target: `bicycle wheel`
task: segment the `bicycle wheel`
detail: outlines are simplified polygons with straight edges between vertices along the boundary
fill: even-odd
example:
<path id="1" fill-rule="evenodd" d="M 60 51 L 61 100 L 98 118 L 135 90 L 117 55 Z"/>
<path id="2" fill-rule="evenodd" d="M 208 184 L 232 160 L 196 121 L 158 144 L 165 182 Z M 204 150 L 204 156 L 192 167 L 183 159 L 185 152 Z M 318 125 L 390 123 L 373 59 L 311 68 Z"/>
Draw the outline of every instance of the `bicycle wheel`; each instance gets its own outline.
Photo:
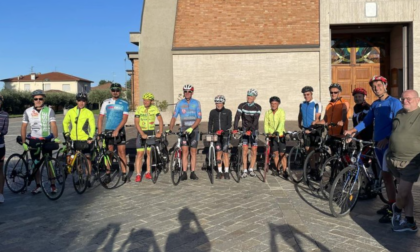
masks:
<path id="1" fill-rule="evenodd" d="M 182 172 L 182 150 L 181 152 L 180 148 L 176 147 L 173 152 L 171 158 L 170 166 L 171 172 L 171 177 L 172 181 L 175 186 L 179 184 L 181 178 Z"/>
<path id="2" fill-rule="evenodd" d="M 213 172 L 215 168 L 215 152 L 214 147 L 210 147 L 209 150 L 209 165 L 207 171 L 211 184 L 215 183 L 214 182 L 214 177 Z"/>
<path id="3" fill-rule="evenodd" d="M 353 166 L 350 166 L 345 168 L 337 175 L 331 188 L 331 192 L 329 196 L 329 206 L 332 214 L 336 217 L 342 217 L 348 214 L 356 205 L 360 188 L 360 181 L 358 177 L 358 172 L 357 168 Z"/>
<path id="4" fill-rule="evenodd" d="M 91 181 L 92 187 L 96 187 L 98 184 L 102 184 L 100 182 L 100 175 L 98 167 L 98 162 L 100 157 L 99 155 L 99 151 L 95 148 L 94 148 L 91 154 L 91 162 L 92 168 L 91 177 Z"/>
<path id="5" fill-rule="evenodd" d="M 156 147 L 155 146 L 151 146 L 150 153 L 150 164 L 151 168 L 152 182 L 155 183 L 156 183 L 157 180 L 159 175 L 160 171 L 161 168 L 159 164 L 158 164 Z"/>
<path id="6" fill-rule="evenodd" d="M 101 155 L 98 162 L 98 166 L 99 180 L 102 186 L 107 189 L 113 189 L 117 187 L 120 181 L 122 173 L 121 164 L 121 162 L 119 156 L 114 153 L 110 153 L 113 155 L 111 156 L 107 154 L 105 155 Z"/>
<path id="7" fill-rule="evenodd" d="M 8 187 L 12 192 L 17 193 L 21 192 L 25 187 L 27 182 L 28 168 L 28 166 L 23 156 L 19 154 L 12 154 L 7 160 L 4 167 L 4 171 L 6 183 Z M 2 169 L 1 166 L 0 169 Z"/>
<path id="8" fill-rule="evenodd" d="M 87 187 L 88 171 L 88 163 L 86 158 L 83 154 L 79 153 L 75 158 L 76 158 L 73 165 L 72 172 L 73 184 L 75 189 L 78 194 L 83 194 Z"/>
<path id="9" fill-rule="evenodd" d="M 61 197 L 64 191 L 65 187 L 65 183 L 66 177 L 64 168 L 58 164 L 58 161 L 54 158 L 46 158 L 43 163 L 41 169 L 41 181 L 42 189 L 47 198 L 51 200 L 56 200 Z"/>
<path id="10" fill-rule="evenodd" d="M 298 146 L 294 146 L 289 153 L 288 158 L 288 172 L 292 179 L 295 183 L 300 183 L 302 180 L 304 176 L 303 175 L 303 171 L 305 156 L 306 153 L 304 149 L 303 149 Z"/>
<path id="11" fill-rule="evenodd" d="M 230 163 L 230 173 L 233 179 L 238 183 L 240 182 L 241 176 L 241 170 L 240 170 L 242 162 L 242 149 L 241 147 L 237 147 L 236 150 L 236 154 L 231 152 Z"/>
<path id="12" fill-rule="evenodd" d="M 266 180 L 267 172 L 270 167 L 270 157 L 269 148 L 266 147 L 266 151 L 264 159 L 263 174 L 263 181 L 265 184 Z"/>
<path id="13" fill-rule="evenodd" d="M 168 166 L 169 160 L 169 153 L 167 149 L 166 145 L 162 145 L 161 154 L 161 159 L 160 157 L 162 164 L 162 172 L 166 174 L 169 170 L 169 164 Z"/>
<path id="14" fill-rule="evenodd" d="M 310 189 L 314 191 L 319 189 L 319 184 L 321 180 L 321 175 L 320 177 L 322 166 L 325 162 L 330 156 L 330 155 L 326 150 L 322 149 L 315 149 L 309 153 L 305 160 L 304 167 L 304 180 L 307 184 Z M 314 167 L 311 167 L 311 160 L 313 157 L 313 161 Z"/>
<path id="15" fill-rule="evenodd" d="M 344 165 L 340 157 L 336 156 L 331 156 L 333 157 L 328 158 L 322 166 L 320 175 L 321 179 L 319 184 L 319 188 L 323 196 L 327 199 L 329 198 L 330 191 L 335 178 L 340 171 L 344 169 Z"/>

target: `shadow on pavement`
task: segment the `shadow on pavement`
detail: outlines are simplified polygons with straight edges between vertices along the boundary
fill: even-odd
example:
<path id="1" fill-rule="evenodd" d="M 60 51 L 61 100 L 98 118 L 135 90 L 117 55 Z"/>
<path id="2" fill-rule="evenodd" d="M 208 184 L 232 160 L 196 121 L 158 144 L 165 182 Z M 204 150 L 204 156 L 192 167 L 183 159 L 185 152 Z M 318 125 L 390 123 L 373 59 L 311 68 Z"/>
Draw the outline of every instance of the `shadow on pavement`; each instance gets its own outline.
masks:
<path id="1" fill-rule="evenodd" d="M 133 250 L 141 252 L 146 252 L 150 251 L 155 252 L 159 252 L 161 251 L 157 243 L 154 234 L 153 230 L 145 229 L 144 228 L 139 230 L 135 231 L 132 229 L 129 236 L 126 241 L 122 244 L 120 249 L 118 250 L 121 251 L 131 251 Z"/>
<path id="2" fill-rule="evenodd" d="M 323 198 L 324 197 L 319 195 L 315 192 L 314 192 L 308 188 L 301 186 L 303 185 L 295 184 L 294 186 L 296 192 L 301 199 L 311 207 L 320 212 L 328 216 L 333 216 L 330 212 L 326 212 L 323 210 L 319 208 L 314 205 L 308 200 L 305 197 L 302 193 L 303 192 L 304 192 L 312 198 L 314 198 L 314 197 L 325 201 L 326 204 L 328 204 L 328 201 L 327 201 Z"/>
<path id="3" fill-rule="evenodd" d="M 88 243 L 88 247 L 91 245 L 97 245 L 99 249 L 100 246 L 104 251 L 113 251 L 113 249 L 116 237 L 118 234 L 121 228 L 120 227 L 121 224 L 114 223 L 110 223 L 104 228 L 95 234 L 95 236 L 91 238 L 90 242 Z"/>

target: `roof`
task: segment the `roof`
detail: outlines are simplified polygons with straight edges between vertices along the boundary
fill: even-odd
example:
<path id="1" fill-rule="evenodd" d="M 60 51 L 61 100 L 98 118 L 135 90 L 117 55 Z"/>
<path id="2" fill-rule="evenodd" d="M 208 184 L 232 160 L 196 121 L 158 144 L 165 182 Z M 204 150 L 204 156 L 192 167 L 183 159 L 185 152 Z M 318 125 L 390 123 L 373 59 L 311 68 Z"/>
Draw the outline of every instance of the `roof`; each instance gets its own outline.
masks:
<path id="1" fill-rule="evenodd" d="M 52 82 L 57 81 L 80 81 L 93 83 L 94 82 L 83 78 L 82 78 L 74 76 L 59 72 L 52 72 L 43 74 L 39 73 L 35 73 L 36 75 L 36 81 L 48 81 Z M 28 81 L 32 81 L 31 78 L 31 74 L 26 75 L 14 77 L 1 80 L 0 81 L 7 82 Z"/>
<path id="2" fill-rule="evenodd" d="M 100 85 L 91 88 L 91 91 L 96 90 L 110 90 L 110 87 L 112 83 L 109 82 L 101 85 Z M 122 87 L 122 91 L 126 91 L 126 88 Z"/>

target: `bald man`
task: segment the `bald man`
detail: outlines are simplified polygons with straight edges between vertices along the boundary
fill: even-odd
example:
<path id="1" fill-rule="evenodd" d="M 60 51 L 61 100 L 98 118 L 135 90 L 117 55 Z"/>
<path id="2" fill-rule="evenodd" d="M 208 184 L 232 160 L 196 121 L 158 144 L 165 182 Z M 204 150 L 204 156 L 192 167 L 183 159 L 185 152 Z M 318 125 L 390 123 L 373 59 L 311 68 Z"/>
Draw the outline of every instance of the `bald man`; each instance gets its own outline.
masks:
<path id="1" fill-rule="evenodd" d="M 420 109 L 418 106 L 420 99 L 416 90 L 408 90 L 402 93 L 401 100 L 403 107 L 392 121 L 392 132 L 389 143 L 389 150 L 386 159 L 389 169 L 397 179 L 399 184 L 396 202 L 392 206 L 393 214 L 391 223 L 395 232 L 415 232 L 418 230 L 413 216 L 414 208 L 414 202 L 412 192 L 413 183 L 418 181 L 420 173 Z M 402 220 L 402 210 L 404 209 L 405 218 Z"/>

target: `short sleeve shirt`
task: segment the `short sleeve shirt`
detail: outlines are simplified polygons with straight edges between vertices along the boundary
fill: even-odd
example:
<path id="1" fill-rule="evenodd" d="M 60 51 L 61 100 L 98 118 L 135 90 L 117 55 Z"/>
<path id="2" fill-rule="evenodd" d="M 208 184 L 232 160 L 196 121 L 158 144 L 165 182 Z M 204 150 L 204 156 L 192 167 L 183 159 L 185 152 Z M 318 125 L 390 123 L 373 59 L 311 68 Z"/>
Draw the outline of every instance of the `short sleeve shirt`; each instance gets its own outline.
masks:
<path id="1" fill-rule="evenodd" d="M 42 110 L 38 111 L 33 107 L 29 107 L 31 108 L 26 109 L 23 115 L 23 123 L 26 123 L 30 125 L 31 129 L 31 134 L 30 132 L 31 137 L 39 138 L 43 137 L 42 134 L 42 128 L 41 115 L 40 115 Z M 56 120 L 54 111 L 50 108 L 49 109 L 49 119 L 48 123 L 50 123 Z"/>
<path id="2" fill-rule="evenodd" d="M 196 119 L 200 119 L 202 118 L 201 107 L 200 103 L 198 100 L 192 99 L 188 102 L 185 98 L 177 103 L 173 116 L 175 118 L 177 118 L 179 114 L 181 121 L 181 126 L 182 130 L 185 130 L 192 126 L 195 123 Z"/>
<path id="3" fill-rule="evenodd" d="M 122 99 L 120 99 L 114 100 L 113 98 L 109 98 L 103 102 L 100 112 L 101 115 L 106 115 L 106 119 L 105 128 L 107 130 L 115 130 L 121 122 L 123 119 L 123 115 L 128 115 L 128 102 Z"/>
<path id="4" fill-rule="evenodd" d="M 309 128 L 312 124 L 313 121 L 315 121 L 316 114 L 321 113 L 322 111 L 322 104 L 314 100 L 312 100 L 308 102 L 305 101 L 300 104 L 300 110 L 302 117 L 302 123 L 304 128 Z"/>
<path id="5" fill-rule="evenodd" d="M 156 116 L 157 118 L 160 114 L 160 113 L 158 109 L 155 105 L 151 105 L 148 109 L 143 105 L 142 106 L 138 106 L 135 113 L 135 117 L 140 119 L 139 120 L 139 124 L 142 130 L 145 131 L 151 130 L 155 130 L 155 124 Z"/>

